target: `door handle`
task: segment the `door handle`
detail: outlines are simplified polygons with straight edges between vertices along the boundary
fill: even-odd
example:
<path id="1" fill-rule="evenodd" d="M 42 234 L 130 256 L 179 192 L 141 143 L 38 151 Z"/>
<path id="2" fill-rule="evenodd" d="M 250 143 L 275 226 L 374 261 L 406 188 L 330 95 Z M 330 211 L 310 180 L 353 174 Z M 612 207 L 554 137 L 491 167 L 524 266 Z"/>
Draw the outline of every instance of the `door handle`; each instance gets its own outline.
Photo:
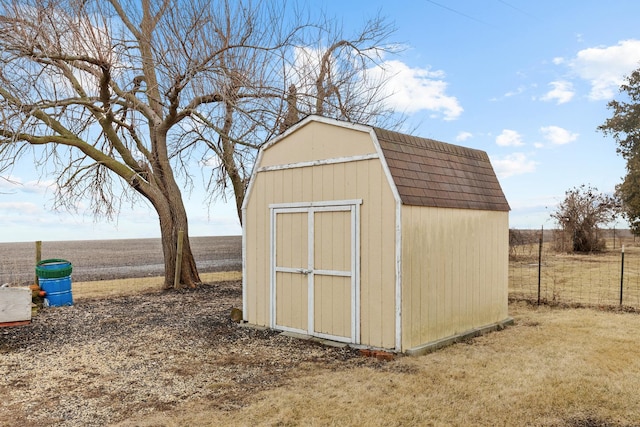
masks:
<path id="1" fill-rule="evenodd" d="M 299 273 L 307 275 L 312 272 L 312 270 L 304 269 L 299 269 L 298 271 Z"/>

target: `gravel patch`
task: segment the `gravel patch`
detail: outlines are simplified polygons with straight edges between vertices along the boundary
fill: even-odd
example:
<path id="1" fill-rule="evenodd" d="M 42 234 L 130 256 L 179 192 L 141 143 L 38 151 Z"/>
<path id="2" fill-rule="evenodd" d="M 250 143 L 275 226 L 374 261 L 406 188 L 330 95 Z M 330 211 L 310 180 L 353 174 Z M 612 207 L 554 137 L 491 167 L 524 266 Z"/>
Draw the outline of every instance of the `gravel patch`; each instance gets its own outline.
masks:
<path id="1" fill-rule="evenodd" d="M 94 300 L 78 300 L 74 306 L 49 308 L 40 311 L 29 326 L 0 329 L 0 426 L 102 426 L 160 411 L 171 411 L 183 402 L 203 400 L 218 409 L 233 410 L 243 406 L 257 392 L 286 384 L 300 366 L 306 364 L 326 366 L 336 369 L 378 363 L 368 358 L 360 358 L 354 349 L 329 347 L 284 336 L 274 331 L 242 327 L 229 319 L 231 307 L 241 307 L 241 282 L 223 282 L 188 290 L 174 290 L 150 294 Z"/>

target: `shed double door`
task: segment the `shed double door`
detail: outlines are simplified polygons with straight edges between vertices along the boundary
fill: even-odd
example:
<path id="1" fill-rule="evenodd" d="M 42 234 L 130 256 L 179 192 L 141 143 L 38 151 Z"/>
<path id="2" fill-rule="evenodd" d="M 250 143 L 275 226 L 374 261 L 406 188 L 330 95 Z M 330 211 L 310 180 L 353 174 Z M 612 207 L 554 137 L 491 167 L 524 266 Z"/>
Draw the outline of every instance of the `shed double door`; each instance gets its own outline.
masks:
<path id="1" fill-rule="evenodd" d="M 358 343 L 358 243 L 359 235 L 358 230 L 359 204 L 355 203 L 332 205 L 291 206 L 272 208 L 272 284 L 271 288 L 272 328 L 291 331 L 338 341 Z"/>

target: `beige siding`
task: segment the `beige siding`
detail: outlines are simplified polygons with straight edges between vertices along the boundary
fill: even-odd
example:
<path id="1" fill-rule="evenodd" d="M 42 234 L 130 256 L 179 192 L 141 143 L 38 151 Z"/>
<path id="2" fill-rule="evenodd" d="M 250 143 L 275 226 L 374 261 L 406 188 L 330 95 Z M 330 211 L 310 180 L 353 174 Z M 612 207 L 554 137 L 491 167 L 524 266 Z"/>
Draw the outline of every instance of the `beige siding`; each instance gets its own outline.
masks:
<path id="1" fill-rule="evenodd" d="M 363 155 L 375 153 L 376 151 L 369 134 L 364 132 L 335 126 L 328 126 L 322 123 L 312 122 L 290 134 L 285 140 L 278 142 L 264 151 L 260 167 L 306 162 Z"/>
<path id="2" fill-rule="evenodd" d="M 315 332 L 325 334 L 342 337 L 351 337 L 351 294 L 350 277 L 315 275 L 314 298 L 315 305 L 314 310 L 314 326 Z"/>
<path id="3" fill-rule="evenodd" d="M 272 311 L 279 327 L 296 330 L 313 329 L 313 333 L 348 341 L 352 333 L 352 319 L 357 313 L 351 303 L 351 278 L 347 272 L 351 270 L 351 211 L 319 210 L 310 214 L 299 203 L 353 200 L 362 200 L 359 210 L 359 258 L 358 343 L 374 347 L 396 348 L 396 225 L 396 202 L 368 129 L 356 126 L 334 126 L 311 121 L 294 130 L 262 151 L 245 205 L 245 267 L 244 284 L 245 318 L 252 324 L 270 326 Z M 507 319 L 508 212 L 402 206 L 401 289 L 401 325 L 400 350 L 406 350 Z M 271 308 L 271 248 L 272 228 L 269 205 L 296 203 L 299 208 L 295 212 L 278 210 L 276 244 L 278 272 L 276 278 L 276 306 Z M 306 238 L 313 235 L 313 245 Z"/>
<path id="4" fill-rule="evenodd" d="M 314 213 L 314 268 L 316 272 L 314 276 L 314 331 L 318 333 L 351 338 L 352 307 L 351 303 L 352 297 L 351 276 L 335 276 L 341 272 L 347 273 L 351 271 L 352 262 L 351 237 L 351 211 L 328 211 Z"/>
<path id="5" fill-rule="evenodd" d="M 507 315 L 508 231 L 508 213 L 457 209 L 446 209 L 402 206 L 402 344 L 403 350 L 468 331 L 472 329 L 505 320 Z"/>
<path id="6" fill-rule="evenodd" d="M 302 330 L 306 330 L 308 325 L 308 309 L 307 276 L 299 273 L 277 272 L 276 287 L 276 325 Z M 277 215 L 276 220 L 277 225 L 276 244 L 276 265 L 280 267 L 295 268 L 306 268 L 308 263 L 308 247 L 307 240 L 308 232 L 307 215 L 303 213 L 286 213 Z"/>
<path id="7" fill-rule="evenodd" d="M 246 301 L 246 313 L 243 313 L 247 322 L 259 325 L 269 326 L 270 313 L 269 308 L 270 288 L 269 253 L 270 229 L 270 218 L 268 210 L 263 209 L 268 204 L 264 181 L 257 179 L 253 184 L 254 189 L 251 193 L 251 197 L 247 201 L 243 231 L 245 235 L 244 260 L 245 264 L 244 291 L 243 297 Z"/>
<path id="8" fill-rule="evenodd" d="M 246 266 L 245 296 L 247 303 L 247 322 L 259 325 L 269 325 L 270 245 L 269 204 L 318 201 L 363 199 L 360 209 L 360 263 L 360 342 L 373 347 L 395 348 L 395 202 L 379 159 L 370 159 L 350 162 L 257 172 L 253 182 L 249 200 L 246 205 L 246 244 L 245 248 Z M 325 158 L 334 158 L 374 153 L 374 147 L 368 133 L 331 126 L 321 126 L 316 123 L 310 123 L 263 152 L 262 162 L 257 167 L 296 163 Z M 342 279 L 326 278 L 329 288 L 336 289 Z M 343 307 L 340 313 L 347 312 L 347 307 Z M 325 141 L 333 143 L 328 147 Z"/>
<path id="9" fill-rule="evenodd" d="M 276 291 L 276 317 L 275 321 L 278 326 L 307 331 L 308 323 L 308 296 L 306 283 L 307 279 L 305 275 L 283 272 L 276 272 L 276 279 L 277 284 Z"/>
<path id="10" fill-rule="evenodd" d="M 351 211 L 329 211 L 327 212 L 317 212 L 314 217 L 314 233 L 315 237 L 314 244 L 314 265 L 315 269 L 324 270 L 351 271 Z"/>

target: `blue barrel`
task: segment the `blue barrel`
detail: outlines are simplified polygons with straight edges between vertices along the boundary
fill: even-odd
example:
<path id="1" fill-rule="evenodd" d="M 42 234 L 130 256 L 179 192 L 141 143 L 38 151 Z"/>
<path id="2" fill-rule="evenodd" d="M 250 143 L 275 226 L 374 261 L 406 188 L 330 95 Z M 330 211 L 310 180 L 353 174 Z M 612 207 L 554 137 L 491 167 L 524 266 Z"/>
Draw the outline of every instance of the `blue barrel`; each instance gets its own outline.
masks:
<path id="1" fill-rule="evenodd" d="M 71 287 L 71 280 L 72 264 L 68 261 L 60 259 L 48 259 L 38 262 L 36 269 L 36 273 L 39 279 L 39 283 L 42 290 L 45 291 L 44 306 L 68 306 L 73 305 L 73 301 Z"/>

